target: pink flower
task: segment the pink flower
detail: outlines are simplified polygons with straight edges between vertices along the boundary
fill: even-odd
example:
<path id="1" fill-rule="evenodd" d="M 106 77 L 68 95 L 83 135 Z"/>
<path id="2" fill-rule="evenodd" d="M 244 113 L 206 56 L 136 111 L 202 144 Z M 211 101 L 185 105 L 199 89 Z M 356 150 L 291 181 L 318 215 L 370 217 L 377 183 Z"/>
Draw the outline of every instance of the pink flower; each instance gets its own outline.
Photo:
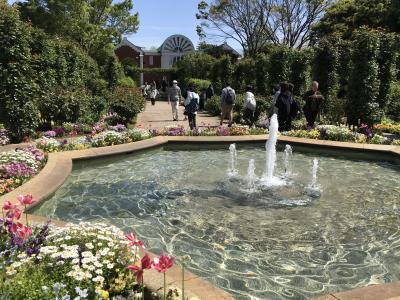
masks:
<path id="1" fill-rule="evenodd" d="M 133 271 L 135 276 L 136 276 L 136 281 L 141 284 L 143 284 L 143 276 L 144 270 L 149 269 L 152 267 L 152 262 L 150 257 L 148 253 L 147 253 L 142 257 L 141 261 L 141 265 L 140 267 L 136 265 L 130 265 L 127 267 L 128 269 Z"/>
<path id="2" fill-rule="evenodd" d="M 23 205 L 30 205 L 36 202 L 35 199 L 34 201 L 32 195 L 28 195 L 24 196 L 23 195 L 19 195 L 17 199 L 18 199 L 19 202 Z"/>
<path id="3" fill-rule="evenodd" d="M 175 259 L 175 257 L 170 256 L 166 254 L 162 254 L 159 258 L 155 258 L 153 264 L 152 263 L 152 268 L 158 271 L 163 273 L 165 272 L 174 265 Z"/>
<path id="4" fill-rule="evenodd" d="M 26 226 L 25 226 L 21 224 L 23 226 L 19 226 L 17 230 L 17 232 L 18 236 L 22 239 L 25 239 L 32 235 L 32 229 L 30 227 Z"/>
<path id="5" fill-rule="evenodd" d="M 12 204 L 10 201 L 5 201 L 2 208 L 4 211 L 13 210 L 18 206 Z"/>
<path id="6" fill-rule="evenodd" d="M 142 241 L 138 239 L 136 235 L 133 233 L 131 233 L 126 235 L 126 238 L 130 241 L 128 245 L 131 247 L 134 246 L 139 246 L 143 248 L 144 248 L 144 245 Z"/>
<path id="7" fill-rule="evenodd" d="M 9 219 L 12 223 L 13 222 L 15 218 L 15 220 L 19 220 L 21 216 L 22 213 L 20 209 L 19 208 L 15 208 L 15 209 L 8 212 L 7 215 L 8 221 Z"/>

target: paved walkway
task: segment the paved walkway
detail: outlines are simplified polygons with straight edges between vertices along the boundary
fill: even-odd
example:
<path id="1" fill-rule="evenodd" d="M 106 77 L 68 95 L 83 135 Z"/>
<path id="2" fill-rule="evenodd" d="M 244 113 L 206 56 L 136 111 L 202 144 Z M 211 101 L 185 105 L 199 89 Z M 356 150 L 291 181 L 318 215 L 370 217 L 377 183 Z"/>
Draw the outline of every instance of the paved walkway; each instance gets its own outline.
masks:
<path id="1" fill-rule="evenodd" d="M 137 125 L 141 125 L 141 127 L 145 129 L 152 128 L 163 128 L 166 126 L 181 125 L 188 129 L 188 121 L 184 121 L 184 114 L 183 116 L 184 106 L 179 106 L 179 111 L 178 115 L 179 121 L 172 121 L 172 110 L 170 105 L 165 101 L 156 101 L 156 105 L 152 106 L 150 101 L 147 101 L 146 106 L 144 112 L 140 113 L 137 120 Z M 219 126 L 219 118 L 217 117 L 211 116 L 205 113 L 199 112 L 197 116 L 196 122 L 198 127 L 213 126 Z"/>

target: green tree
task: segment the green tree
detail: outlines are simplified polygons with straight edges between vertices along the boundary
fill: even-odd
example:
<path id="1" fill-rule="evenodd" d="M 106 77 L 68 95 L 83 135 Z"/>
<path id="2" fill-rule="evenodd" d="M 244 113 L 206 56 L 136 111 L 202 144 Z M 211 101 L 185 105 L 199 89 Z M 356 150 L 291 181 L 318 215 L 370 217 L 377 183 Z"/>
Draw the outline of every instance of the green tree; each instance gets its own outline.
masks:
<path id="1" fill-rule="evenodd" d="M 354 33 L 353 52 L 352 57 L 353 65 L 350 77 L 349 88 L 349 99 L 347 111 L 348 120 L 349 124 L 358 125 L 360 121 L 371 125 L 379 121 L 382 117 L 383 113 L 379 106 L 378 101 L 380 83 L 379 80 L 379 66 L 378 62 L 379 48 L 379 36 L 376 32 L 363 29 Z"/>
<path id="2" fill-rule="evenodd" d="M 131 15 L 130 11 L 133 9 L 133 0 L 125 0 L 115 3 L 111 0 L 66 0 L 62 1 L 54 0 L 27 0 L 29 1 L 19 3 L 24 20 L 30 20 L 34 25 L 43 29 L 48 33 L 57 36 L 61 36 L 65 39 L 70 39 L 77 42 L 81 47 L 90 53 L 103 46 L 111 42 L 118 43 L 121 39 L 122 35 L 136 32 L 138 28 L 138 14 Z"/>
<path id="3" fill-rule="evenodd" d="M 386 30 L 399 32 L 400 9 L 399 0 L 339 0 L 329 8 L 318 24 L 313 29 L 315 35 L 319 37 L 323 37 L 329 34 L 336 33 L 346 39 L 351 37 L 354 31 L 361 27 L 365 26 L 376 29 L 381 28 Z"/>
<path id="4" fill-rule="evenodd" d="M 20 20 L 19 11 L 14 7 L 10 7 L 4 1 L 0 3 L 0 120 L 10 132 L 13 141 L 20 141 L 23 137 L 32 133 L 32 130 L 36 128 L 38 120 L 38 113 L 33 100 L 37 87 L 33 79 L 34 75 L 31 65 L 31 56 L 29 44 L 31 34 L 30 29 L 25 23 Z"/>

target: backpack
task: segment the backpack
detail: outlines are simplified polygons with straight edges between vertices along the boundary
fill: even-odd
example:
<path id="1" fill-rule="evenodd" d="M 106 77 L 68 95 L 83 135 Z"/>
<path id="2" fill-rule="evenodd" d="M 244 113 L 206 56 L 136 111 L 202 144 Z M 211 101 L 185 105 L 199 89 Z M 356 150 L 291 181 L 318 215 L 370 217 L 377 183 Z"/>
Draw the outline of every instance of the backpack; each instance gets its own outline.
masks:
<path id="1" fill-rule="evenodd" d="M 235 98 L 235 91 L 234 93 L 233 89 L 229 88 L 228 90 L 227 88 L 227 91 L 225 99 L 225 103 L 229 105 L 230 105 L 234 104 Z"/>
<path id="2" fill-rule="evenodd" d="M 293 99 L 293 100 L 290 107 L 290 116 L 292 119 L 296 117 L 300 110 L 300 109 L 299 105 L 297 101 Z"/>
<path id="3" fill-rule="evenodd" d="M 256 101 L 254 96 L 251 96 L 250 99 L 246 99 L 246 108 L 252 111 L 255 111 L 256 105 Z"/>
<path id="4" fill-rule="evenodd" d="M 189 104 L 185 107 L 185 111 L 188 113 L 193 113 L 198 111 L 199 109 L 199 99 L 197 94 L 196 93 L 192 93 L 192 98 Z"/>

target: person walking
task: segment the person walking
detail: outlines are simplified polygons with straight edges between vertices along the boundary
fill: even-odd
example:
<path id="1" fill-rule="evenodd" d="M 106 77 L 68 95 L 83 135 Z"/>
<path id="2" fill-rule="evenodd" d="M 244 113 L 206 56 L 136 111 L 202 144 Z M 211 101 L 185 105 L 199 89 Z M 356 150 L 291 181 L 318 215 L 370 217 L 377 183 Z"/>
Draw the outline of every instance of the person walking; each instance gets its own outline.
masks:
<path id="1" fill-rule="evenodd" d="M 269 117 L 273 117 L 271 116 L 275 113 L 277 113 L 277 109 L 275 105 L 281 91 L 280 90 L 280 84 L 276 84 L 273 88 L 273 94 L 271 106 L 270 105 Z"/>
<path id="2" fill-rule="evenodd" d="M 280 85 L 280 93 L 276 101 L 275 107 L 277 108 L 278 121 L 279 125 L 279 131 L 289 131 L 291 128 L 291 120 L 292 122 L 291 113 L 291 109 L 293 101 L 292 96 L 290 92 L 290 88 L 288 83 L 284 82 L 283 81 Z"/>
<path id="3" fill-rule="evenodd" d="M 222 109 L 220 125 L 223 125 L 224 118 L 229 120 L 228 127 L 232 127 L 233 117 L 233 108 L 236 98 L 236 94 L 234 88 L 233 90 L 228 82 L 225 87 L 222 91 L 221 96 L 221 111 Z"/>
<path id="4" fill-rule="evenodd" d="M 212 98 L 215 95 L 213 86 L 214 85 L 210 84 L 207 89 L 206 92 L 206 103 L 207 101 L 207 100 Z"/>
<path id="5" fill-rule="evenodd" d="M 155 82 L 153 80 L 153 83 L 151 84 L 149 96 L 151 101 L 152 105 L 155 105 L 155 101 L 158 94 L 158 92 L 157 87 Z"/>
<path id="6" fill-rule="evenodd" d="M 249 84 L 246 89 L 245 99 L 244 104 L 244 109 L 243 118 L 246 124 L 250 126 L 253 126 L 255 122 L 255 117 L 256 101 L 255 97 L 253 93 L 253 87 Z"/>
<path id="7" fill-rule="evenodd" d="M 173 121 L 178 121 L 178 112 L 179 102 L 181 101 L 182 97 L 181 90 L 179 86 L 178 87 L 178 82 L 175 80 L 174 79 L 172 87 L 169 88 L 168 95 L 168 102 L 171 106 L 172 110 L 172 113 Z"/>
<path id="8" fill-rule="evenodd" d="M 304 114 L 306 118 L 307 122 L 307 127 L 313 128 L 314 126 L 315 121 L 320 110 L 322 103 L 324 99 L 323 95 L 318 91 L 319 85 L 318 81 L 313 81 L 311 86 L 311 90 L 307 91 L 304 95 L 303 98 L 305 102 L 305 104 L 303 107 Z"/>
<path id="9" fill-rule="evenodd" d="M 206 101 L 206 90 L 204 87 L 202 90 L 201 88 L 200 97 L 200 103 L 199 110 L 202 111 L 204 110 Z"/>
<path id="10" fill-rule="evenodd" d="M 187 115 L 190 129 L 192 130 L 197 127 L 196 126 L 196 118 L 197 112 L 199 109 L 199 103 L 200 99 L 199 95 L 195 92 L 196 87 L 193 85 L 191 85 L 187 93 L 187 96 L 185 102 L 185 111 Z"/>

